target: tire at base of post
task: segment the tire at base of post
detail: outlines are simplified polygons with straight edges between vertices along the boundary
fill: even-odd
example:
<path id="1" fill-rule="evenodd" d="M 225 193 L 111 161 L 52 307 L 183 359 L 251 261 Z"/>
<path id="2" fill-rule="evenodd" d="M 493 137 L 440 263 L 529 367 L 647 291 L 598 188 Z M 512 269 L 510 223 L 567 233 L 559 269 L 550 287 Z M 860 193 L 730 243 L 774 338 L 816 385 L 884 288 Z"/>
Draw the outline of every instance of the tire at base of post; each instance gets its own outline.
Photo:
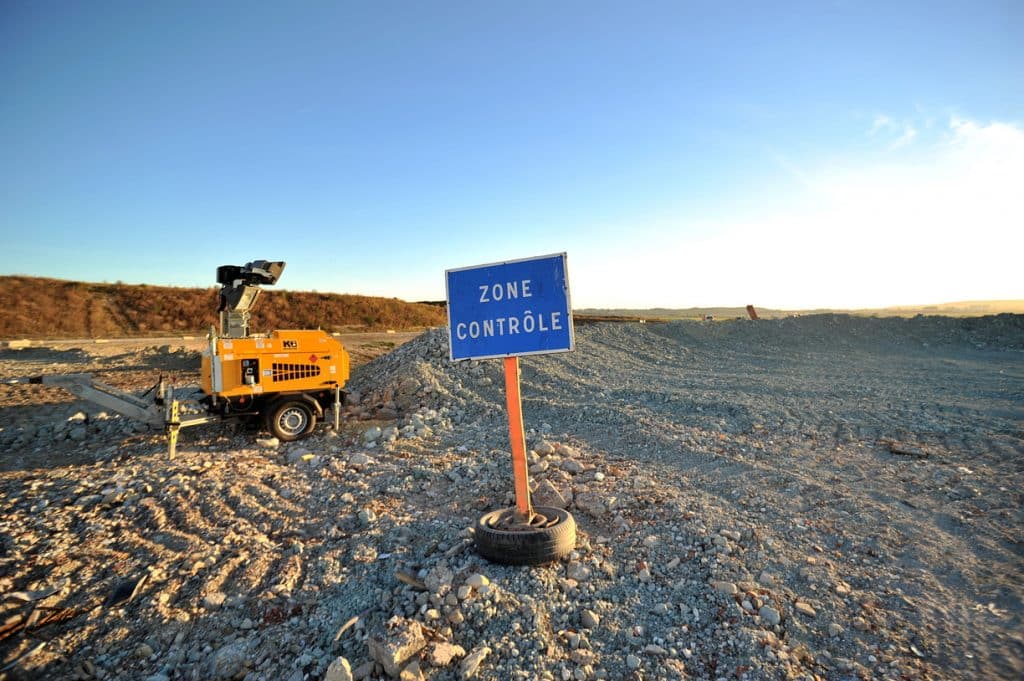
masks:
<path id="1" fill-rule="evenodd" d="M 535 524 L 511 526 L 505 522 L 514 509 L 507 509 L 489 512 L 481 517 L 476 524 L 474 538 L 478 554 L 493 562 L 511 565 L 538 565 L 559 560 L 574 549 L 576 536 L 576 522 L 567 510 L 550 507 L 535 507 Z"/>

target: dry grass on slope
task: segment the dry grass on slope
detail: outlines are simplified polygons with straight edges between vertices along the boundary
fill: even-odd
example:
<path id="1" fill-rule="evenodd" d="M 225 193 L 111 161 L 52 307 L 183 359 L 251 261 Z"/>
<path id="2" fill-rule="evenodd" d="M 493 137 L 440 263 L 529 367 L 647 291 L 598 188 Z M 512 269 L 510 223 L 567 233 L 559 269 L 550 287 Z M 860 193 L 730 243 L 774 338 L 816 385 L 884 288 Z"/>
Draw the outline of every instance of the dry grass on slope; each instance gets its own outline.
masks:
<path id="1" fill-rule="evenodd" d="M 183 288 L 137 285 L 88 283 L 20 276 L 0 277 L 0 338 L 42 338 L 158 335 L 168 333 L 200 333 L 217 323 L 217 288 Z M 344 329 L 410 329 L 445 324 L 445 308 L 393 299 L 354 295 L 266 290 L 253 313 L 253 329 L 257 331 L 280 329 L 321 328 L 332 331 Z"/>

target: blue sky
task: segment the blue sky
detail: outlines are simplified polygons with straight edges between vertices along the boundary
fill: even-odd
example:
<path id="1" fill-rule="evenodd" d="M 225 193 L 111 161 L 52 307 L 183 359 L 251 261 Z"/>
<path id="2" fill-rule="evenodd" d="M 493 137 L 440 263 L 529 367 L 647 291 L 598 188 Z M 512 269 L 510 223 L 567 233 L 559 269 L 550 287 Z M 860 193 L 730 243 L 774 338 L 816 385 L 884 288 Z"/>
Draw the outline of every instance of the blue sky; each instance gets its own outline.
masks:
<path id="1" fill-rule="evenodd" d="M 215 266 L 262 258 L 288 261 L 281 288 L 393 296 L 411 300 L 444 298 L 444 269 L 566 251 L 576 307 L 727 305 L 753 302 L 767 307 L 869 306 L 983 298 L 1024 298 L 1019 261 L 1024 248 L 1024 9 L 1020 2 L 782 3 L 663 2 L 299 2 L 3 2 L 0 14 L 0 272 L 94 281 L 213 286 Z"/>

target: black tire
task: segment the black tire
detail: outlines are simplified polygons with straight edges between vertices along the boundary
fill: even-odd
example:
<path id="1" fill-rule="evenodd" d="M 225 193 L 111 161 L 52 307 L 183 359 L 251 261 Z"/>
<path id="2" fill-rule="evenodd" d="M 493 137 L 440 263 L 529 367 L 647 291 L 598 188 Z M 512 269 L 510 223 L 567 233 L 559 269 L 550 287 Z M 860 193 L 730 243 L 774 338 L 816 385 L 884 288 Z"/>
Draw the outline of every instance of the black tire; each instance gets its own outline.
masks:
<path id="1" fill-rule="evenodd" d="M 293 399 L 278 402 L 272 405 L 267 415 L 267 426 L 273 435 L 283 442 L 288 442 L 303 438 L 311 433 L 317 424 L 317 417 L 311 406 L 303 400 Z"/>
<path id="2" fill-rule="evenodd" d="M 492 562 L 511 565 L 538 565 L 559 560 L 574 549 L 576 537 L 576 523 L 571 514 L 563 509 L 548 507 L 534 507 L 535 517 L 528 526 L 512 522 L 515 512 L 515 508 L 489 512 L 478 520 L 475 531 L 475 542 L 478 554 Z"/>

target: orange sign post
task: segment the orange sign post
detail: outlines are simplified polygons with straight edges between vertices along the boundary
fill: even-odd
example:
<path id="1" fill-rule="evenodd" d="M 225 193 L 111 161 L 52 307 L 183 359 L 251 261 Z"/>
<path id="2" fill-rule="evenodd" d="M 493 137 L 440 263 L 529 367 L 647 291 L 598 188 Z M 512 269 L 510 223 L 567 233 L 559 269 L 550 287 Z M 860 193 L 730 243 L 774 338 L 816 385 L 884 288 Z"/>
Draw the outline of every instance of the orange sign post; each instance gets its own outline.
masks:
<path id="1" fill-rule="evenodd" d="M 504 357 L 504 371 L 507 409 L 509 420 L 509 433 L 511 446 L 516 504 L 516 512 L 522 516 L 522 522 L 529 523 L 533 514 L 530 496 L 526 456 L 525 437 L 521 405 L 519 356 Z"/>

